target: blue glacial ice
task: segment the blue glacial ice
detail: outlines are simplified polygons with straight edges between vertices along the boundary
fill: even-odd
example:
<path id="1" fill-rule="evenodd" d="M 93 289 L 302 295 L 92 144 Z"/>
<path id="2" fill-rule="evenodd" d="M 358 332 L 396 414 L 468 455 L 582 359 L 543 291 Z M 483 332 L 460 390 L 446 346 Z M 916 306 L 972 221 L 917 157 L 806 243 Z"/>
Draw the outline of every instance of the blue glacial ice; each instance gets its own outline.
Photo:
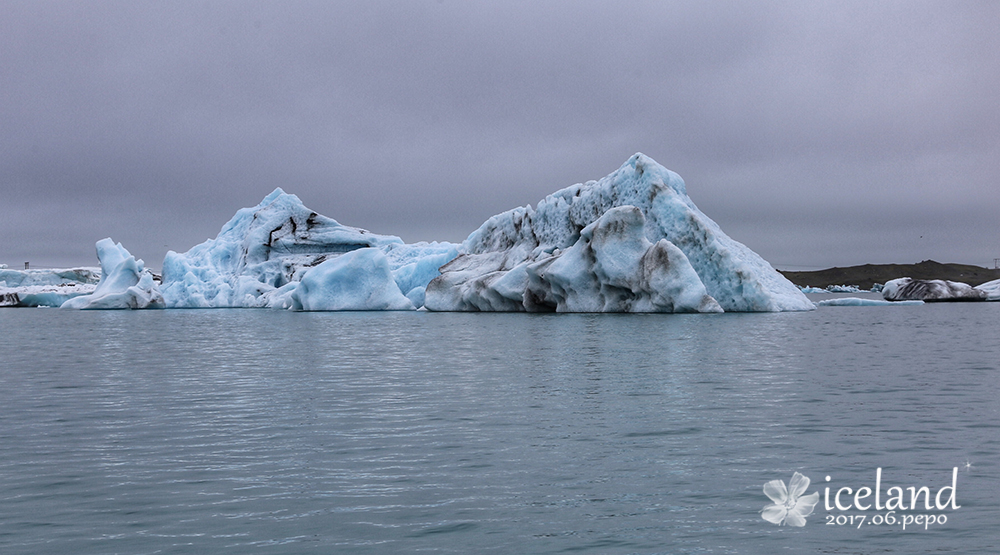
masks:
<path id="1" fill-rule="evenodd" d="M 100 278 L 100 269 L 90 267 L 63 269 L 43 269 L 13 270 L 0 265 L 0 306 L 43 307 L 58 307 L 68 299 L 93 292 Z"/>
<path id="2" fill-rule="evenodd" d="M 729 237 L 693 204 L 680 177 L 642 154 L 635 154 L 617 171 L 601 180 L 571 186 L 546 197 L 533 210 L 529 205 L 493 216 L 459 245 L 442 242 L 406 244 L 399 238 L 344 225 L 306 208 L 298 198 L 277 188 L 256 206 L 239 210 L 217 235 L 183 253 L 167 252 L 160 285 L 123 247 L 107 239 L 97 244 L 104 276 L 94 292 L 62 303 L 66 308 L 184 308 L 261 307 L 303 310 L 410 310 L 421 307 L 441 311 L 691 312 L 813 310 L 815 305 L 757 254 Z"/>
<path id="3" fill-rule="evenodd" d="M 414 310 L 415 306 L 401 291 L 393 278 L 388 259 L 382 251 L 376 248 L 362 248 L 325 261 L 306 272 L 298 285 L 291 294 L 292 308 L 296 310 L 315 311 L 387 310 Z"/>
<path id="4" fill-rule="evenodd" d="M 137 260 L 119 243 L 115 243 L 111 238 L 106 238 L 96 243 L 97 254 L 101 264 L 101 278 L 93 293 L 72 298 L 64 302 L 60 307 L 75 309 L 129 309 L 164 308 L 164 300 L 151 272 L 145 268 L 142 260 Z"/>
<path id="5" fill-rule="evenodd" d="M 654 245 L 644 236 L 645 218 L 637 207 L 626 205 L 612 208 L 580 232 L 580 238 L 569 248 L 524 267 L 528 281 L 522 297 L 525 308 L 532 311 L 553 307 L 560 312 L 724 312 L 708 291 L 682 251 L 664 238 Z"/>
<path id="6" fill-rule="evenodd" d="M 430 310 L 455 311 L 576 311 L 718 311 L 800 311 L 816 309 L 814 304 L 798 289 L 749 248 L 730 238 L 692 203 L 682 178 L 642 154 L 636 154 L 614 173 L 600 180 L 571 186 L 547 196 L 535 207 L 519 207 L 492 217 L 462 243 L 458 257 L 441 268 L 441 275 L 427 285 L 425 305 Z M 614 256 L 613 272 L 608 272 L 600 260 L 580 254 L 594 248 L 588 229 L 613 208 L 636 210 L 643 216 L 608 226 L 601 241 L 618 244 L 626 250 Z M 651 290 L 665 285 L 662 279 L 656 276 L 672 275 L 682 280 L 680 297 Z M 695 302 L 694 280 L 699 281 L 714 302 Z M 637 225 L 647 243 L 636 243 L 633 237 Z M 594 297 L 585 301 L 580 292 Z M 554 265 L 556 274 L 547 273 Z"/>
<path id="7" fill-rule="evenodd" d="M 986 300 L 991 301 L 1000 301 L 1000 280 L 996 280 L 980 284 L 974 288 L 982 292 L 986 295 Z"/>
<path id="8" fill-rule="evenodd" d="M 389 267 L 392 279 L 401 293 L 420 298 L 424 286 L 438 274 L 438 268 L 458 254 L 456 246 L 450 243 L 427 243 L 405 244 L 398 237 L 374 234 L 366 230 L 343 225 L 305 207 L 297 196 L 285 193 L 279 187 L 254 207 L 241 209 L 222 229 L 218 236 L 194 247 L 185 253 L 168 252 L 163 265 L 162 291 L 168 308 L 252 307 L 294 308 L 293 294 L 308 273 L 353 251 L 372 248 L 379 250 Z M 367 305 L 359 299 L 320 303 L 314 306 L 350 306 L 352 310 L 383 310 L 388 306 L 399 309 L 398 303 L 385 304 L 377 294 L 385 284 L 376 284 L 374 277 L 364 281 L 374 288 L 367 297 L 373 302 Z M 313 289 L 310 295 L 299 295 L 306 303 L 297 306 L 313 306 L 310 299 L 318 299 L 316 288 L 321 281 L 310 280 Z M 373 261 L 367 256 L 346 258 L 367 265 Z M 332 288 L 338 281 L 330 277 L 329 283 Z M 327 265 L 320 270 L 327 274 L 331 266 Z"/>

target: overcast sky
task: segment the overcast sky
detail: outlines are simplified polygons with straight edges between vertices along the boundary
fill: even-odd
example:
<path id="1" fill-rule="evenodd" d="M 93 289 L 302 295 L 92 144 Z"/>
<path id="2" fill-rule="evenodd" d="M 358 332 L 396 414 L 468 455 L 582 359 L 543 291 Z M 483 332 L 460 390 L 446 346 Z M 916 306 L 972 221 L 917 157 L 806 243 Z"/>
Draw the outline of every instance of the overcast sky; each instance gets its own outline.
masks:
<path id="1" fill-rule="evenodd" d="M 298 195 L 309 208 L 344 223 L 412 240 L 462 240 L 492 214 L 537 201 L 564 186 L 606 176 L 639 151 L 683 176 L 693 201 L 731 235 L 781 269 L 808 269 L 869 263 L 911 263 L 926 259 L 992 266 L 1000 245 L 1000 2 L 800 2 L 642 2 L 397 0 L 392 2 L 51 1 L 0 2 L 0 264 L 95 265 L 94 242 L 109 235 L 157 269 L 168 249 L 182 252 L 216 234 L 237 209 L 254 205 L 277 186 Z"/>

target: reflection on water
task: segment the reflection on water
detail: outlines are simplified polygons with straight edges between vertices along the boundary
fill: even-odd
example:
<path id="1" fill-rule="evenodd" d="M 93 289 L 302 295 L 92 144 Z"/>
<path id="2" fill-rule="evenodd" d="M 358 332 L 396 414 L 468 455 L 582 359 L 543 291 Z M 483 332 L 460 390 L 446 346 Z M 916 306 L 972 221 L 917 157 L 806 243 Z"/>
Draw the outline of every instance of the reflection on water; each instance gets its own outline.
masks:
<path id="1" fill-rule="evenodd" d="M 655 553 L 996 552 L 998 414 L 999 303 L 905 307 L 826 308 L 805 314 L 623 315 L 364 313 L 307 314 L 262 310 L 83 312 L 11 309 L 0 312 L 5 342 L 0 351 L 0 550 L 5 553 L 261 553 L 344 552 Z M 961 509 L 950 514 L 947 525 L 925 531 L 827 526 L 822 501 L 804 528 L 778 527 L 761 520 L 764 482 L 802 472 L 820 489 L 827 474 L 839 485 L 871 486 L 876 466 L 905 485 L 940 485 L 951 468 L 969 462 L 958 480 Z"/>

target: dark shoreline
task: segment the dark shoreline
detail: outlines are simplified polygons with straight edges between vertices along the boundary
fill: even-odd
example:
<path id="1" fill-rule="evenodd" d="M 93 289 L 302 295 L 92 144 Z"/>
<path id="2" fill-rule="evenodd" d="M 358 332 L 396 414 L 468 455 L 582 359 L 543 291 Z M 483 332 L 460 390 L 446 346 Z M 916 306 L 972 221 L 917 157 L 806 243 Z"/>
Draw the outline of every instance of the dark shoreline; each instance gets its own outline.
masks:
<path id="1" fill-rule="evenodd" d="M 778 271 L 797 286 L 803 287 L 807 286 L 825 288 L 831 285 L 855 285 L 862 289 L 871 289 L 874 283 L 883 284 L 890 280 L 903 277 L 925 280 L 937 279 L 961 282 L 974 286 L 1000 278 L 1000 270 L 964 264 L 943 264 L 930 259 L 916 264 L 868 264 L 843 268 L 837 267 L 815 271 Z"/>

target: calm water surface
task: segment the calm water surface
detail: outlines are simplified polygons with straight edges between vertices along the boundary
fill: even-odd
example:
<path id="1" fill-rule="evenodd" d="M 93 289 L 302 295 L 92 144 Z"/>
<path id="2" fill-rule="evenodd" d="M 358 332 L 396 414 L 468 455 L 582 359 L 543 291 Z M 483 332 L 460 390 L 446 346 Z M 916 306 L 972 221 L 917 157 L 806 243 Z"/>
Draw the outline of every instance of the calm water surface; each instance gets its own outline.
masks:
<path id="1" fill-rule="evenodd" d="M 263 310 L 77 312 L 33 309 L 0 309 L 0 554 L 557 553 L 1000 553 L 1000 302 L 892 307 L 827 307 L 811 313 L 643 316 L 391 313 L 297 313 Z M 948 522 L 930 527 L 858 524 L 878 511 L 826 511 L 822 498 L 804 528 L 777 526 L 762 520 L 763 483 L 801 472 L 813 480 L 808 490 L 872 487 L 881 466 L 884 486 L 940 488 L 951 484 L 952 467 L 959 467 L 956 509 L 906 511 L 902 514 L 945 514 Z M 837 515 L 856 515 L 855 526 L 835 524 Z"/>

